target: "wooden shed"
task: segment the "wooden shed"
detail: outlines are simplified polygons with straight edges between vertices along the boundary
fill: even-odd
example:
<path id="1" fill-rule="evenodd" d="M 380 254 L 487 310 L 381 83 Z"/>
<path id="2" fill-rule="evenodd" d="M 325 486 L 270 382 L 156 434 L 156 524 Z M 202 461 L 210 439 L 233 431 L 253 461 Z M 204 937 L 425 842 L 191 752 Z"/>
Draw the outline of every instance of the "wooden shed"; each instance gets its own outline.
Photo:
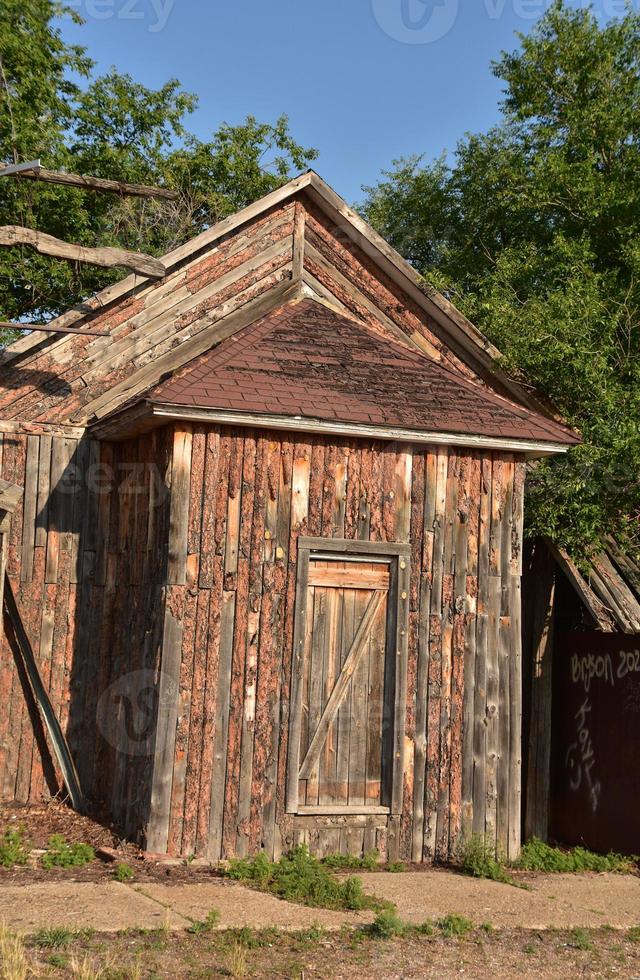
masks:
<path id="1" fill-rule="evenodd" d="M 109 337 L 29 335 L 1 354 L 2 477 L 25 488 L 11 525 L 8 570 L 26 630 L 72 751 L 85 794 L 106 808 L 125 833 L 153 851 L 220 859 L 264 850 L 272 856 L 303 840 L 317 853 L 378 848 L 382 855 L 418 861 L 449 858 L 471 832 L 485 833 L 513 857 L 519 850 L 521 817 L 521 587 L 523 494 L 527 459 L 567 450 L 578 438 L 548 417 L 497 366 L 498 351 L 442 296 L 425 286 L 415 272 L 314 173 L 307 173 L 165 256 L 161 282 L 133 275 L 59 318 L 58 325 L 108 330 Z M 9 644 L 0 658 L 0 789 L 7 800 L 27 801 L 55 791 L 55 773 L 35 739 Z"/>
<path id="2" fill-rule="evenodd" d="M 524 745 L 524 826 L 526 835 L 606 852 L 612 850 L 633 854 L 640 852 L 640 772 L 636 763 L 640 737 L 640 566 L 610 537 L 602 550 L 579 568 L 567 552 L 542 539 L 526 543 L 523 581 Z"/>

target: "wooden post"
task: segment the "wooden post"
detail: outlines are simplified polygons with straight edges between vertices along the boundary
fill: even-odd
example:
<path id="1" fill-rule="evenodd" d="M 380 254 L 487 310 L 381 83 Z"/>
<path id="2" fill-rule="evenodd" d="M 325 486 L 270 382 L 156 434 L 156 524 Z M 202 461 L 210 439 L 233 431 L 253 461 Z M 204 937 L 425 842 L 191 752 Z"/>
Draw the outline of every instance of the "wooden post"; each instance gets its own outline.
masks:
<path id="1" fill-rule="evenodd" d="M 524 582 L 525 598 L 523 625 L 523 645 L 528 685 L 528 733 L 525 740 L 526 758 L 526 790 L 524 832 L 525 841 L 534 836 L 545 841 L 548 835 L 550 780 L 551 728 L 555 579 L 555 561 L 544 542 L 540 540 L 534 543 L 526 563 Z"/>

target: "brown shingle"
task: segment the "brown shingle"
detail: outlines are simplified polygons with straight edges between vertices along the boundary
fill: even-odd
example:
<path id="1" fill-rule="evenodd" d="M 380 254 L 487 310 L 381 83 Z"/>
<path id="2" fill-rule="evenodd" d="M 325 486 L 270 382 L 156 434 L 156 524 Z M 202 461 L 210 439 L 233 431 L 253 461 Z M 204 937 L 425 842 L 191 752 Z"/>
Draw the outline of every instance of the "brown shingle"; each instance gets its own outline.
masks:
<path id="1" fill-rule="evenodd" d="M 565 428 L 471 382 L 427 357 L 390 340 L 383 340 L 366 325 L 346 317 L 310 299 L 287 304 L 233 336 L 153 390 L 148 397 L 153 402 L 265 414 L 294 416 L 413 429 L 544 441 L 571 444 L 580 440 Z"/>

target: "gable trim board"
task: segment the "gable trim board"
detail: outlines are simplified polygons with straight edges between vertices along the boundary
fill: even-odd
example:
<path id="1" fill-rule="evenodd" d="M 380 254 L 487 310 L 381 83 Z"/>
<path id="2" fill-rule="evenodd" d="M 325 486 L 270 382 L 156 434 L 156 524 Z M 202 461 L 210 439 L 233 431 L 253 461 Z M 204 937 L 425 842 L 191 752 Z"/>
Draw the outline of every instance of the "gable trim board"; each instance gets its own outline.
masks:
<path id="1" fill-rule="evenodd" d="M 89 427 L 89 432 L 99 439 L 116 441 L 127 439 L 173 420 L 192 423 L 202 423 L 311 433 L 429 445 L 445 445 L 520 453 L 532 458 L 566 453 L 570 447 L 550 442 L 494 438 L 478 435 L 460 435 L 455 433 L 385 427 L 325 421 L 320 419 L 223 411 L 215 409 L 202 409 L 143 401 L 134 406 Z"/>
<path id="2" fill-rule="evenodd" d="M 497 364 L 501 353 L 474 325 L 443 296 L 427 284 L 418 273 L 355 212 L 314 171 L 309 171 L 173 250 L 162 258 L 167 274 L 173 273 L 187 260 L 191 261 L 200 253 L 210 250 L 211 246 L 276 206 L 302 195 L 317 205 L 351 241 L 358 246 L 437 323 L 444 333 L 444 341 L 475 370 L 490 373 L 496 383 L 518 401 L 531 409 L 545 414 L 546 410 L 535 397 L 501 371 Z M 51 326 L 68 326 L 106 312 L 108 307 L 127 296 L 138 295 L 154 286 L 149 280 L 133 275 L 105 289 L 78 309 L 68 311 L 53 321 Z M 56 343 L 55 335 L 35 333 L 16 342 L 0 354 L 0 365 L 7 364 L 38 347 L 43 350 Z M 298 225 L 294 231 L 293 278 L 309 279 L 303 261 L 304 229 Z M 406 342 L 421 347 L 415 339 L 407 335 Z"/>

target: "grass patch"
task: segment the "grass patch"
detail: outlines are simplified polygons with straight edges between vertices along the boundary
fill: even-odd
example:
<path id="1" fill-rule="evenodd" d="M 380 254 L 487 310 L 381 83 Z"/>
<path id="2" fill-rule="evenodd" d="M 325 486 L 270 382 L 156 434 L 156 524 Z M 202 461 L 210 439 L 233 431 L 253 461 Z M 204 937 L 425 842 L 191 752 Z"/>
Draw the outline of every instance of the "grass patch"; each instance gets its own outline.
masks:
<path id="1" fill-rule="evenodd" d="M 320 907 L 338 910 L 357 910 L 369 908 L 381 908 L 382 904 L 364 893 L 361 880 L 352 876 L 343 881 L 337 880 L 320 860 L 311 855 L 306 846 L 300 845 L 274 863 L 262 852 L 251 859 L 233 859 L 224 874 L 230 878 L 249 884 L 261 890 L 269 892 L 285 900 L 312 907 Z"/>
<path id="2" fill-rule="evenodd" d="M 585 951 L 589 951 L 593 949 L 593 945 L 586 930 L 582 928 L 576 927 L 571 930 L 571 934 L 574 946 L 579 949 Z"/>
<path id="3" fill-rule="evenodd" d="M 25 837 L 25 831 L 23 827 L 12 829 L 6 829 L 0 840 L 0 865 L 8 868 L 17 865 L 23 865 L 27 862 L 29 851 L 29 843 Z"/>
<path id="4" fill-rule="evenodd" d="M 5 980 L 25 980 L 30 973 L 27 953 L 22 938 L 7 928 L 4 924 L 0 924 L 0 976 Z"/>
<path id="5" fill-rule="evenodd" d="M 331 854 L 324 857 L 321 861 L 322 864 L 334 870 L 375 870 L 381 861 L 378 849 L 372 849 L 360 857 L 344 854 Z"/>
<path id="6" fill-rule="evenodd" d="M 627 929 L 627 938 L 631 941 L 636 943 L 640 943 L 640 926 L 635 926 Z"/>
<path id="7" fill-rule="evenodd" d="M 219 923 L 221 915 L 219 909 L 211 909 L 208 913 L 204 920 L 198 921 L 194 921 L 192 925 L 187 928 L 188 933 L 196 935 L 213 931 Z"/>
<path id="8" fill-rule="evenodd" d="M 369 937 L 383 939 L 389 939 L 398 936 L 403 936 L 409 931 L 410 927 L 398 915 L 396 909 L 384 909 L 378 913 L 373 922 L 363 928 L 363 932 Z"/>
<path id="9" fill-rule="evenodd" d="M 635 870 L 633 859 L 611 852 L 606 855 L 597 854 L 581 847 L 565 850 L 551 846 L 537 838 L 533 838 L 523 846 L 520 857 L 513 866 L 522 870 L 557 873 L 606 872 L 631 873 Z"/>
<path id="10" fill-rule="evenodd" d="M 436 925 L 445 938 L 462 938 L 474 929 L 473 923 L 468 919 L 463 916 L 455 914 L 448 914 L 448 915 L 436 921 Z"/>
<path id="11" fill-rule="evenodd" d="M 485 836 L 475 833 L 462 847 L 459 858 L 462 870 L 467 874 L 479 878 L 488 879 L 507 884 L 519 886 L 518 882 L 508 873 L 504 861 L 500 855 L 496 855 L 495 845 Z"/>
<path id="12" fill-rule="evenodd" d="M 391 873 L 402 873 L 408 871 L 407 866 L 404 862 L 400 861 L 394 861 L 396 862 L 391 862 L 386 866 L 386 870 Z"/>
<path id="13" fill-rule="evenodd" d="M 49 839 L 47 850 L 42 857 L 42 866 L 48 870 L 54 867 L 82 867 L 95 859 L 95 852 L 91 846 L 83 843 L 68 843 L 62 834 L 54 834 Z"/>
<path id="14" fill-rule="evenodd" d="M 132 880 L 135 876 L 135 872 L 127 863 L 122 862 L 117 864 L 114 870 L 114 878 L 121 883 L 125 883 Z"/>
<path id="15" fill-rule="evenodd" d="M 77 934 L 72 930 L 65 927 L 51 927 L 49 928 L 42 928 L 33 933 L 30 938 L 31 943 L 40 948 L 65 948 L 70 944 Z"/>

